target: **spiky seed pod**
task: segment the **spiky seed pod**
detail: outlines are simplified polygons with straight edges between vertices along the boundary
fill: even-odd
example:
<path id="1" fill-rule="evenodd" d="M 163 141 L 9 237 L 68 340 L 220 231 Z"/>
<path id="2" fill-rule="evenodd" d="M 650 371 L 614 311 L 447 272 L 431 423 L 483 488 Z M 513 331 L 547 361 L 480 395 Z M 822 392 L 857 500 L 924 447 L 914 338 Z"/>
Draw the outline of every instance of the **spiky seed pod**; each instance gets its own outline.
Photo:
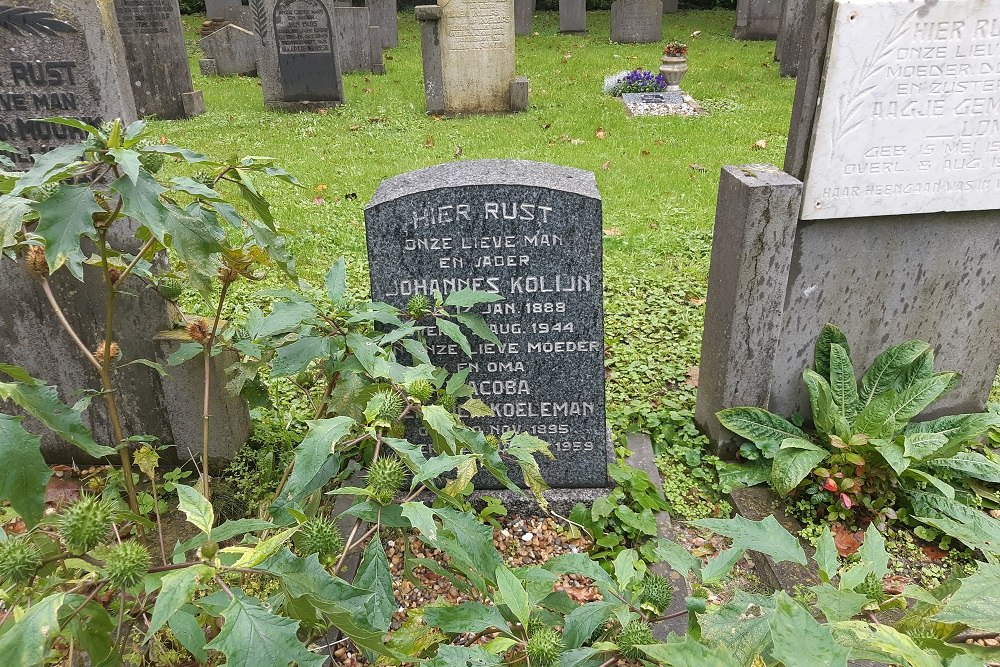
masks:
<path id="1" fill-rule="evenodd" d="M 43 278 L 49 276 L 49 270 L 43 247 L 33 245 L 28 247 L 25 253 L 25 258 L 27 267 L 35 276 Z"/>
<path id="2" fill-rule="evenodd" d="M 444 408 L 450 412 L 454 412 L 456 407 L 457 401 L 455 397 L 449 394 L 444 394 L 439 397 L 438 401 L 438 405 Z"/>
<path id="3" fill-rule="evenodd" d="M 379 409 L 376 419 L 392 423 L 400 419 L 404 408 L 403 400 L 396 391 L 386 389 L 377 393 L 374 397 L 381 400 Z"/>
<path id="4" fill-rule="evenodd" d="M 412 297 L 409 301 L 406 308 L 408 314 L 415 318 L 420 318 L 430 313 L 430 302 L 427 296 L 418 294 Z"/>
<path id="5" fill-rule="evenodd" d="M 122 274 L 122 271 L 116 267 L 108 267 L 107 277 L 109 281 L 112 285 L 116 284 L 121 278 Z"/>
<path id="6" fill-rule="evenodd" d="M 214 177 L 207 172 L 203 171 L 199 171 L 192 177 L 195 181 L 210 188 L 214 187 Z"/>
<path id="7" fill-rule="evenodd" d="M 318 554 L 319 561 L 328 565 L 334 564 L 344 547 L 344 538 L 335 523 L 323 517 L 314 517 L 305 522 L 300 528 L 292 542 L 298 555 L 304 557 L 314 553 Z"/>
<path id="8" fill-rule="evenodd" d="M 202 545 L 199 550 L 200 557 L 206 560 L 210 560 L 214 559 L 218 552 L 218 542 L 210 541 Z"/>
<path id="9" fill-rule="evenodd" d="M 864 581 L 856 587 L 856 591 L 866 596 L 877 604 L 884 602 L 887 598 L 881 578 L 873 572 L 868 574 Z"/>
<path id="10" fill-rule="evenodd" d="M 101 342 L 95 349 L 93 353 L 94 357 L 98 364 L 103 366 L 105 357 L 105 345 Z M 110 359 L 115 360 L 119 358 L 121 354 L 120 346 L 116 342 L 112 342 L 109 347 Z"/>
<path id="11" fill-rule="evenodd" d="M 190 320 L 185 328 L 186 333 L 190 337 L 192 341 L 199 343 L 206 343 L 211 335 L 211 328 L 207 320 L 200 318 L 194 318 Z"/>
<path id="12" fill-rule="evenodd" d="M 145 152 L 140 154 L 139 160 L 142 167 L 152 174 L 158 173 L 162 168 L 165 162 L 165 155 L 159 153 Z"/>
<path id="13" fill-rule="evenodd" d="M 48 183 L 34 188 L 32 192 L 32 198 L 37 202 L 43 202 L 56 193 L 59 188 L 59 183 Z"/>
<path id="14" fill-rule="evenodd" d="M 643 578 L 640 596 L 640 604 L 651 606 L 655 613 L 660 614 L 670 606 L 673 596 L 673 587 L 670 581 L 666 577 L 648 572 Z"/>
<path id="15" fill-rule="evenodd" d="M 641 650 L 636 647 L 655 643 L 652 633 L 650 625 L 640 619 L 636 619 L 631 621 L 623 628 L 616 641 L 619 647 L 619 651 L 622 656 L 628 659 L 639 659 L 643 654 Z"/>
<path id="16" fill-rule="evenodd" d="M 552 628 L 545 626 L 537 630 L 529 636 L 525 649 L 531 665 L 541 667 L 548 667 L 556 663 L 564 650 L 564 646 L 561 634 Z"/>
<path id="17" fill-rule="evenodd" d="M 613 630 L 615 626 L 611 621 L 600 625 L 593 631 L 589 639 L 589 644 L 592 644 L 605 638 L 609 632 Z"/>
<path id="18" fill-rule="evenodd" d="M 183 291 L 183 286 L 181 282 L 173 280 L 162 280 L 157 287 L 158 291 L 163 298 L 172 301 L 176 301 L 181 295 Z"/>
<path id="19" fill-rule="evenodd" d="M 107 195 L 101 192 L 94 192 L 93 195 L 96 203 L 106 212 L 111 212 L 113 207 L 110 200 Z"/>
<path id="20" fill-rule="evenodd" d="M 84 554 L 103 542 L 111 529 L 113 508 L 110 503 L 92 496 L 85 496 L 65 510 L 57 522 L 57 529 L 68 551 L 73 554 Z"/>
<path id="21" fill-rule="evenodd" d="M 150 566 L 151 561 L 149 551 L 145 546 L 134 540 L 127 541 L 110 547 L 104 557 L 105 564 L 103 573 L 113 587 L 120 589 L 131 588 L 140 582 Z"/>
<path id="22" fill-rule="evenodd" d="M 501 444 L 500 438 L 494 435 L 487 435 L 485 438 L 487 444 L 490 448 L 494 450 L 498 450 Z"/>
<path id="23" fill-rule="evenodd" d="M 408 395 L 421 403 L 427 403 L 433 394 L 434 389 L 430 382 L 421 379 L 411 382 L 407 388 Z"/>
<path id="24" fill-rule="evenodd" d="M 368 483 L 366 488 L 370 491 L 373 499 L 380 504 L 389 504 L 402 489 L 405 479 L 405 466 L 396 456 L 384 456 L 372 463 L 368 471 L 367 478 Z"/>
<path id="25" fill-rule="evenodd" d="M 0 581 L 9 581 L 13 583 L 19 583 L 27 580 L 32 577 L 41 565 L 42 561 L 40 554 L 36 546 L 25 538 L 15 537 L 0 543 Z"/>

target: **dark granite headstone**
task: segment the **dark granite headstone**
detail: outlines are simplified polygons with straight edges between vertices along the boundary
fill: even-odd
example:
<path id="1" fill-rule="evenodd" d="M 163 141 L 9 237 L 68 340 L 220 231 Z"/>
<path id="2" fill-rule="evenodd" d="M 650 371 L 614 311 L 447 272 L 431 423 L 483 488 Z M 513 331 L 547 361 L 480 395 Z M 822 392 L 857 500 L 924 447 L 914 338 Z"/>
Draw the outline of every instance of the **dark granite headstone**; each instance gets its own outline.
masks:
<path id="1" fill-rule="evenodd" d="M 586 6 L 586 0 L 559 0 L 558 6 L 559 10 L 559 32 L 564 33 L 585 33 L 587 29 Z"/>
<path id="2" fill-rule="evenodd" d="M 334 22 L 335 3 L 331 0 L 251 0 L 250 11 L 258 41 L 258 71 L 263 89 L 265 106 L 270 109 L 301 110 L 334 106 L 344 102 L 340 65 L 337 57 L 336 34 Z"/>
<path id="3" fill-rule="evenodd" d="M 398 27 L 397 4 L 396 0 L 367 0 L 367 6 L 371 13 L 372 24 L 378 25 L 382 48 L 395 48 L 398 44 Z"/>
<path id="4" fill-rule="evenodd" d="M 540 460 L 543 475 L 550 486 L 564 488 L 600 487 L 607 484 L 607 463 L 603 350 L 602 204 L 593 173 L 529 161 L 481 160 L 439 165 L 383 181 L 365 211 L 373 298 L 403 307 L 414 294 L 450 293 L 465 288 L 500 294 L 504 301 L 476 308 L 502 342 L 500 346 L 472 337 L 473 358 L 433 327 L 427 331 L 433 361 L 454 371 L 467 367 L 474 392 L 496 413 L 494 417 L 472 419 L 469 423 L 490 435 L 513 429 L 533 434 L 550 442 L 556 461 Z"/>
<path id="5" fill-rule="evenodd" d="M 611 41 L 617 43 L 651 43 L 660 41 L 662 37 L 662 25 L 663 7 L 662 0 L 614 0 L 611 7 Z"/>
<path id="6" fill-rule="evenodd" d="M 515 31 L 515 36 L 526 36 L 532 34 L 532 30 L 533 16 L 536 9 L 536 0 L 514 0 L 514 9 Z"/>
<path id="7" fill-rule="evenodd" d="M 179 6 L 176 0 L 114 0 L 119 30 L 124 42 L 127 66 L 139 116 L 156 116 L 162 119 L 179 119 L 188 118 L 204 112 L 204 104 L 201 91 L 194 91 L 180 16 Z"/>
<path id="8" fill-rule="evenodd" d="M 207 18 L 212 19 L 228 19 L 233 11 L 238 11 L 242 6 L 241 0 L 205 0 Z"/>
<path id="9" fill-rule="evenodd" d="M 342 74 L 357 72 L 365 72 L 379 74 L 385 73 L 382 51 L 381 37 L 378 26 L 373 26 L 369 7 L 337 6 L 334 11 L 334 22 L 336 33 L 337 55 Z"/>
<path id="10" fill-rule="evenodd" d="M 84 133 L 74 128 L 33 120 L 40 118 L 60 116 L 77 118 L 91 124 L 99 124 L 105 120 L 120 117 L 127 121 L 135 120 L 136 112 L 127 72 L 121 39 L 114 28 L 105 24 L 106 17 L 114 18 L 113 1 L 105 0 L 70 3 L 57 0 L 15 0 L 14 6 L 2 5 L 0 16 L 0 140 L 21 150 L 24 154 L 13 158 L 21 168 L 31 167 L 30 154 L 40 154 L 62 145 L 77 143 L 84 138 Z"/>

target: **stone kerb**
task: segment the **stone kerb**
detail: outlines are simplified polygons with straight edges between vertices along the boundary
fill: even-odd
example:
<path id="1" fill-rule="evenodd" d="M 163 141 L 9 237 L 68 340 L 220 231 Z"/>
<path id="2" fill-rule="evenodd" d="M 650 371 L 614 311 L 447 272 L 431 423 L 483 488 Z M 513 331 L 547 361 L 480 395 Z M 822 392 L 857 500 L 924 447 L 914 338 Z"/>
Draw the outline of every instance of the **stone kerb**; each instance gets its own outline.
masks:
<path id="1" fill-rule="evenodd" d="M 431 360 L 453 371 L 466 367 L 477 397 L 489 405 L 495 416 L 470 419 L 470 424 L 491 436 L 515 429 L 548 440 L 557 459 L 540 461 L 543 477 L 555 488 L 604 487 L 608 483 L 603 361 L 603 300 L 601 202 L 593 173 L 547 164 L 523 161 L 481 160 L 441 165 L 395 177 L 381 184 L 365 211 L 373 298 L 403 307 L 414 294 L 448 294 L 466 288 L 499 294 L 504 300 L 477 308 L 501 343 L 472 338 L 473 357 L 467 358 L 458 346 L 436 329 L 428 330 Z"/>

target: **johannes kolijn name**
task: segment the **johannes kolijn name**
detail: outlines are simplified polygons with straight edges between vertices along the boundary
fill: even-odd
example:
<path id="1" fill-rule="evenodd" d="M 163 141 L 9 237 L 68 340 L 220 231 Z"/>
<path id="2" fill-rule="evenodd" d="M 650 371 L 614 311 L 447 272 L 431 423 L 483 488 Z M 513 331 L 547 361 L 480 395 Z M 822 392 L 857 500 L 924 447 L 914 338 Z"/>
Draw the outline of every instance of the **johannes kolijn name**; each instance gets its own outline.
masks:
<path id="1" fill-rule="evenodd" d="M 523 294 L 556 293 L 591 292 L 593 276 L 587 275 L 563 275 L 545 276 L 529 275 L 525 276 L 501 277 L 496 276 L 467 278 L 424 278 L 399 280 L 387 288 L 386 297 L 402 296 L 407 297 L 419 294 L 430 296 L 437 292 L 445 296 L 458 290 L 469 289 L 496 294 Z"/>

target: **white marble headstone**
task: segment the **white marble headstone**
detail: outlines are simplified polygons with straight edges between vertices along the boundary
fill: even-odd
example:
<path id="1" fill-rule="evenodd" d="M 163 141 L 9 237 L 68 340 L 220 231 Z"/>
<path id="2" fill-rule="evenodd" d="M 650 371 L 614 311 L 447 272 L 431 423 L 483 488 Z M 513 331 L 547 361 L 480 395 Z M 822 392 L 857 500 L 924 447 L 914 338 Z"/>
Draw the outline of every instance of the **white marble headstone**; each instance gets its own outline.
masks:
<path id="1" fill-rule="evenodd" d="M 1000 209 L 1000 13 L 994 0 L 837 0 L 834 9 L 831 41 L 805 181 L 802 219 L 822 219 L 953 211 Z"/>

